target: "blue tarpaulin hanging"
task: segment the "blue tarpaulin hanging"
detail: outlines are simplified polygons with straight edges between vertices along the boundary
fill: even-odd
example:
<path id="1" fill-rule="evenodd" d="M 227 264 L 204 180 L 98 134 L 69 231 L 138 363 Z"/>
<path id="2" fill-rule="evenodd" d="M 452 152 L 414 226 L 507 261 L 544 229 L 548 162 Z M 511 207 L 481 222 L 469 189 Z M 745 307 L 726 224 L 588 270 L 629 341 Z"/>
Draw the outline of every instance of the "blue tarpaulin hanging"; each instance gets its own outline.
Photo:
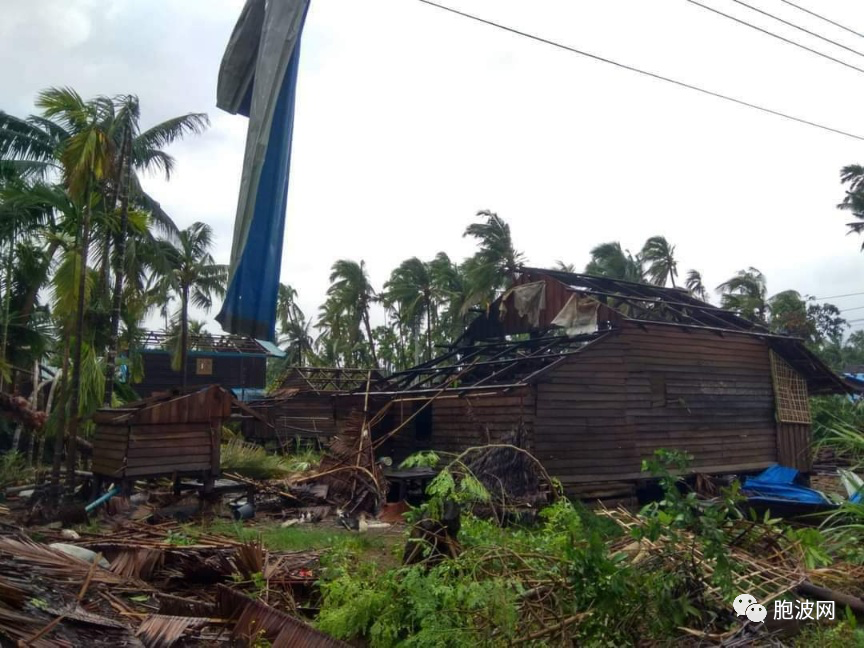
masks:
<path id="1" fill-rule="evenodd" d="M 270 340 L 274 339 L 277 295 L 279 283 L 287 198 L 301 34 L 309 6 L 309 0 L 247 0 L 227 47 L 220 70 L 216 105 L 233 114 L 242 114 L 250 117 L 233 242 L 227 295 L 216 319 L 225 331 Z"/>

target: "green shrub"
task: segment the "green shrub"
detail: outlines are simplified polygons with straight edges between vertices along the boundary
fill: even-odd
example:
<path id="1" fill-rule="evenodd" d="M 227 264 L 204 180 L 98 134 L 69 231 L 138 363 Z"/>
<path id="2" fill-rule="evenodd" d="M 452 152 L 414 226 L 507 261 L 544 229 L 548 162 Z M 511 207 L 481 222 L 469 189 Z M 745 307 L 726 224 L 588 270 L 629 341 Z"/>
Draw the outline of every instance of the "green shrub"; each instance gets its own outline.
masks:
<path id="1" fill-rule="evenodd" d="M 259 446 L 245 442 L 239 438 L 233 438 L 221 447 L 221 467 L 223 472 L 235 473 L 253 479 L 275 479 L 287 477 L 293 473 L 302 472 L 309 470 L 320 461 L 320 456 L 315 452 L 308 450 L 300 454 L 282 455 L 272 453 Z"/>

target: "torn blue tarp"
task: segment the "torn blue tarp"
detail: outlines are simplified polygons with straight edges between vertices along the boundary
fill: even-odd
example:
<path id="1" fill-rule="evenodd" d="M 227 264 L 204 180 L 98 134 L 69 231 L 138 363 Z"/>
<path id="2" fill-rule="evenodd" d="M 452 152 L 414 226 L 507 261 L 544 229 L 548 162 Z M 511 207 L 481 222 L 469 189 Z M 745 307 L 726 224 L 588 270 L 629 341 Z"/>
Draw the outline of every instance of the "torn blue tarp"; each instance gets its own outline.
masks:
<path id="1" fill-rule="evenodd" d="M 842 469 L 838 469 L 838 474 L 844 487 L 847 492 L 849 501 L 856 504 L 864 504 L 864 479 L 863 479 L 851 471 Z"/>
<path id="2" fill-rule="evenodd" d="M 301 36 L 310 0 L 247 0 L 227 47 L 220 70 L 216 105 L 229 112 L 250 117 L 231 256 L 228 290 L 221 310 L 216 319 L 227 332 L 252 336 L 259 339 L 274 340 L 276 305 L 280 274 L 293 130 L 296 86 L 298 73 Z"/>
<path id="3" fill-rule="evenodd" d="M 775 464 L 755 477 L 746 478 L 742 487 L 742 492 L 748 497 L 748 501 L 758 501 L 766 504 L 772 501 L 796 502 L 808 504 L 819 504 L 832 505 L 831 501 L 821 492 L 795 484 L 794 481 L 798 474 L 797 470 Z"/>

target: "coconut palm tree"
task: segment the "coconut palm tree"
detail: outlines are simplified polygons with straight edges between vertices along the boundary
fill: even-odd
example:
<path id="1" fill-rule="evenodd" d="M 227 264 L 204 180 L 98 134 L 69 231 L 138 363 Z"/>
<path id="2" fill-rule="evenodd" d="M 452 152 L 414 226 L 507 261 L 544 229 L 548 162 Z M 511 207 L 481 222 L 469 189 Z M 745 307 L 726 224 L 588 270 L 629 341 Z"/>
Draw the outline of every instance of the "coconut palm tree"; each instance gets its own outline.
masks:
<path id="1" fill-rule="evenodd" d="M 163 288 L 171 291 L 179 297 L 180 303 L 181 350 L 178 367 L 175 362 L 174 370 L 182 370 L 182 384 L 185 389 L 187 382 L 187 366 L 189 331 L 189 304 L 209 311 L 212 306 L 214 297 L 224 297 L 227 280 L 227 269 L 225 265 L 216 264 L 210 252 L 212 245 L 212 230 L 209 225 L 200 222 L 196 222 L 187 228 L 180 231 L 172 245 L 173 249 L 168 255 L 167 263 L 169 270 L 162 280 Z"/>
<path id="2" fill-rule="evenodd" d="M 864 165 L 849 165 L 841 168 L 841 183 L 849 186 L 843 201 L 838 205 L 839 209 L 850 211 L 856 220 L 846 223 L 850 233 L 864 234 Z M 864 242 L 861 247 L 864 252 Z"/>
<path id="3" fill-rule="evenodd" d="M 209 124 L 206 114 L 191 113 L 167 120 L 142 132 L 140 128 L 140 106 L 137 96 L 125 95 L 114 99 L 117 109 L 111 126 L 115 138 L 119 136 L 118 148 L 120 152 L 111 174 L 111 196 L 119 199 L 120 215 L 119 225 L 114 241 L 116 247 L 110 337 L 108 346 L 105 397 L 106 405 L 110 405 L 114 382 L 113 378 L 115 361 L 118 350 L 125 265 L 126 243 L 128 235 L 130 200 L 152 208 L 158 205 L 142 191 L 139 180 L 135 173 L 136 168 L 162 171 L 168 181 L 174 166 L 174 159 L 162 150 L 188 134 L 197 134 L 203 132 Z M 154 223 L 170 233 L 176 233 L 176 227 L 171 219 L 157 207 Z M 111 247 L 111 236 L 106 234 L 103 245 L 103 267 L 107 273 L 109 251 Z"/>
<path id="4" fill-rule="evenodd" d="M 556 260 L 554 267 L 555 271 L 570 273 L 576 273 L 577 271 L 575 264 L 570 263 L 566 263 L 561 260 Z"/>
<path id="5" fill-rule="evenodd" d="M 719 285 L 716 290 L 721 296 L 721 306 L 757 323 L 766 324 L 768 308 L 766 278 L 758 269 L 751 267 L 745 270 L 741 270 L 733 277 Z"/>
<path id="6" fill-rule="evenodd" d="M 289 285 L 280 283 L 277 298 L 277 317 L 280 327 L 280 333 L 279 344 L 285 347 L 286 353 L 285 366 L 305 366 L 313 360 L 315 342 L 310 332 L 311 322 L 307 321 L 305 315 L 296 302 L 297 296 L 297 291 Z"/>
<path id="7" fill-rule="evenodd" d="M 685 282 L 685 286 L 690 294 L 695 297 L 704 301 L 709 301 L 708 291 L 705 286 L 700 272 L 694 269 L 688 271 Z"/>
<path id="8" fill-rule="evenodd" d="M 466 284 L 465 275 L 461 267 L 450 259 L 446 253 L 440 251 L 429 264 L 429 269 L 432 285 L 432 294 L 434 307 L 433 314 L 433 342 L 448 344 L 463 331 L 465 323 L 465 316 L 462 309 L 463 305 L 463 298 L 466 292 Z"/>
<path id="9" fill-rule="evenodd" d="M 435 305 L 432 298 L 435 291 L 430 264 L 422 261 L 415 256 L 402 262 L 397 268 L 393 270 L 389 279 L 384 285 L 384 294 L 381 300 L 386 304 L 396 306 L 400 317 L 400 323 L 409 330 L 413 341 L 417 343 L 425 321 L 426 334 L 425 339 L 427 358 L 432 356 L 433 312 Z"/>
<path id="10" fill-rule="evenodd" d="M 500 289 L 507 284 L 524 262 L 524 255 L 515 248 L 512 238 L 510 227 L 504 220 L 495 213 L 487 210 L 477 212 L 477 217 L 483 218 L 482 222 L 469 224 L 462 236 L 469 236 L 477 240 L 479 250 L 463 264 L 467 292 L 467 296 L 462 308 L 463 314 L 476 305 L 487 309 Z"/>
<path id="11" fill-rule="evenodd" d="M 375 344 L 370 322 L 370 306 L 377 298 L 369 279 L 364 261 L 358 262 L 343 259 L 334 262 L 329 279 L 331 284 L 327 292 L 327 299 L 321 310 L 318 327 L 329 331 L 330 340 L 339 340 L 345 345 L 344 350 L 348 357 L 362 356 L 362 346 L 367 346 L 372 365 L 378 368 Z M 361 326 L 365 333 L 366 343 L 362 342 Z"/>
<path id="12" fill-rule="evenodd" d="M 670 244 L 664 236 L 653 236 L 646 241 L 640 254 L 641 259 L 647 263 L 646 274 L 652 283 L 659 286 L 665 286 L 668 280 L 672 283 L 672 288 L 676 287 L 675 279 L 677 275 L 677 262 L 674 257 L 675 246 Z"/>
<path id="13" fill-rule="evenodd" d="M 586 274 L 594 275 L 635 282 L 642 282 L 644 275 L 641 258 L 638 254 L 634 257 L 630 252 L 623 250 L 619 241 L 603 243 L 590 250 L 591 260 L 587 265 L 585 270 Z"/>

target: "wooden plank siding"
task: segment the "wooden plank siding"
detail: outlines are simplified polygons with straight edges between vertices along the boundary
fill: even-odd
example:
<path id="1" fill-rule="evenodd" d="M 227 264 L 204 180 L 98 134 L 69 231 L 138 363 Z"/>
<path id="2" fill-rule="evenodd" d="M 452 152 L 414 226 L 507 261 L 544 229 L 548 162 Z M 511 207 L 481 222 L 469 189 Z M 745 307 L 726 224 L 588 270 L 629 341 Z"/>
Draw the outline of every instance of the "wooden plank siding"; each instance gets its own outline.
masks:
<path id="1" fill-rule="evenodd" d="M 811 426 L 806 424 L 788 423 L 777 423 L 778 462 L 783 465 L 795 468 L 802 472 L 810 472 L 812 464 Z"/>
<path id="2" fill-rule="evenodd" d="M 219 475 L 221 430 L 222 422 L 230 417 L 232 398 L 222 388 L 214 386 L 182 396 L 161 400 L 144 401 L 136 407 L 114 410 L 101 410 L 96 418 L 97 422 L 94 438 L 93 473 L 113 478 L 125 478 L 188 475 L 215 477 Z"/>
<path id="3" fill-rule="evenodd" d="M 533 389 L 524 388 L 501 394 L 492 392 L 475 394 L 468 396 L 438 398 L 428 408 L 430 417 L 424 421 L 422 413 L 414 419 L 383 448 L 384 453 L 393 457 L 395 461 L 401 461 L 412 453 L 421 450 L 432 450 L 447 452 L 459 452 L 469 447 L 498 442 L 521 425 L 525 427 L 529 449 L 533 449 L 533 430 L 535 405 Z M 407 402 L 395 402 L 385 424 L 380 427 L 385 432 L 397 427 L 407 420 L 427 400 L 412 400 Z M 432 425 L 427 431 L 423 428 L 427 425 Z"/>
<path id="4" fill-rule="evenodd" d="M 328 394 L 318 394 L 314 392 L 297 393 L 289 398 L 251 403 L 250 407 L 258 413 L 265 417 L 272 427 L 268 427 L 255 420 L 244 421 L 243 432 L 245 437 L 261 440 L 270 440 L 275 438 L 285 440 L 297 437 L 304 439 L 318 438 L 323 442 L 334 436 L 337 432 L 334 397 Z"/>
<path id="5" fill-rule="evenodd" d="M 187 386 L 200 386 L 218 383 L 227 389 L 236 388 L 264 388 L 266 383 L 266 356 L 193 352 L 191 351 L 187 359 Z M 171 369 L 171 355 L 168 351 L 142 350 L 141 355 L 144 368 L 144 377 L 141 383 L 130 385 L 141 397 L 148 397 L 152 392 L 163 391 L 182 385 L 182 372 Z M 212 359 L 212 374 L 198 375 L 196 363 L 199 358 Z"/>
<path id="6" fill-rule="evenodd" d="M 537 387 L 537 412 L 535 422 L 535 443 L 537 455 L 551 473 L 570 484 L 640 478 L 642 460 L 650 457 L 657 448 L 678 449 L 694 455 L 693 468 L 716 472 L 757 469 L 779 460 L 771 372 L 766 342 L 752 336 L 677 329 L 648 325 L 647 329 L 625 321 L 616 334 L 584 350 L 550 372 Z M 809 438 L 809 428 L 802 433 Z"/>

